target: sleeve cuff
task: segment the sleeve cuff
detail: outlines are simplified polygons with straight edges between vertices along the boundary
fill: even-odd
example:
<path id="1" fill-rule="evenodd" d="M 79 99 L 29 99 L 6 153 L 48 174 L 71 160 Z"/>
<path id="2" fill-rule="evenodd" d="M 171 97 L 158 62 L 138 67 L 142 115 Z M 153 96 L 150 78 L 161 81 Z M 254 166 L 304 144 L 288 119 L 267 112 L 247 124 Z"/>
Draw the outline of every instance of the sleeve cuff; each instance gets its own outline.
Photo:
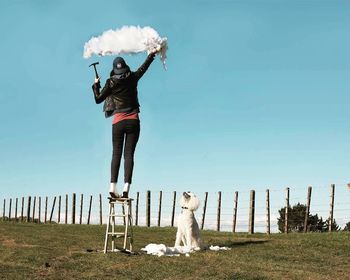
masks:
<path id="1" fill-rule="evenodd" d="M 93 89 L 97 89 L 101 88 L 101 87 L 100 83 L 94 83 L 92 86 Z"/>

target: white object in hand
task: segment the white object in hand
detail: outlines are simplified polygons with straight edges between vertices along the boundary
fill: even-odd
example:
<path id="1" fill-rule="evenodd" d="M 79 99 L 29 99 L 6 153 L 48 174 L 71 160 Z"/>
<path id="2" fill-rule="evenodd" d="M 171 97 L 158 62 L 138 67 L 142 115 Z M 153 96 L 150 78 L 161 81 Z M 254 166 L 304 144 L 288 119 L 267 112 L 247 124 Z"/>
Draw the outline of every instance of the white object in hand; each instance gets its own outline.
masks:
<path id="1" fill-rule="evenodd" d="M 91 38 L 84 46 L 84 58 L 89 58 L 93 55 L 97 55 L 104 56 L 109 55 L 132 54 L 143 52 L 149 53 L 156 49 L 159 53 L 163 64 L 166 70 L 166 66 L 165 62 L 167 49 L 168 49 L 166 37 L 160 37 L 157 31 L 148 26 L 144 27 L 136 26 L 124 26 L 119 29 L 105 31 L 99 36 Z"/>

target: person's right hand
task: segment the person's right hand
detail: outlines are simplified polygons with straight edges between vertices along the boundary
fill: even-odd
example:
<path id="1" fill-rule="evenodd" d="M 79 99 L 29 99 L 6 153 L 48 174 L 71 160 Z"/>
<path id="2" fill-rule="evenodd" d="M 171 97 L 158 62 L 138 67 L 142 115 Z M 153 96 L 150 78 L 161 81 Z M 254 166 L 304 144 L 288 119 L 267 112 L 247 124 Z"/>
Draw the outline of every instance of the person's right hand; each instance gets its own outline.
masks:
<path id="1" fill-rule="evenodd" d="M 100 77 L 96 78 L 95 77 L 95 82 L 94 83 L 96 84 L 100 82 Z"/>

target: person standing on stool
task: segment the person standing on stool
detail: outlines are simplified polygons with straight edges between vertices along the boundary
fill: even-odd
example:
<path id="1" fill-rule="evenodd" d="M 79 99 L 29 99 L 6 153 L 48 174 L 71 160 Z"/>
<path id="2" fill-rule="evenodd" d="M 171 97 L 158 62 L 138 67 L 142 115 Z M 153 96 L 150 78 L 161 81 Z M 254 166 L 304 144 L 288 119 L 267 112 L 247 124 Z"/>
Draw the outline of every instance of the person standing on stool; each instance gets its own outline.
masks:
<path id="1" fill-rule="evenodd" d="M 138 82 L 150 66 L 159 50 L 153 50 L 147 57 L 144 63 L 139 67 L 137 71 L 132 72 L 122 57 L 116 57 L 113 62 L 113 69 L 110 74 L 110 78 L 108 78 L 105 85 L 101 91 L 100 78 L 96 78 L 92 87 L 96 103 L 99 104 L 104 101 L 104 110 L 106 118 L 113 116 L 112 135 L 113 151 L 111 165 L 111 180 L 109 192 L 112 198 L 128 198 L 128 193 L 132 182 L 132 178 L 134 163 L 134 153 L 139 137 L 140 129 L 138 93 L 137 88 Z M 124 186 L 122 195 L 118 195 L 117 184 L 121 158 L 123 150 L 124 145 Z"/>

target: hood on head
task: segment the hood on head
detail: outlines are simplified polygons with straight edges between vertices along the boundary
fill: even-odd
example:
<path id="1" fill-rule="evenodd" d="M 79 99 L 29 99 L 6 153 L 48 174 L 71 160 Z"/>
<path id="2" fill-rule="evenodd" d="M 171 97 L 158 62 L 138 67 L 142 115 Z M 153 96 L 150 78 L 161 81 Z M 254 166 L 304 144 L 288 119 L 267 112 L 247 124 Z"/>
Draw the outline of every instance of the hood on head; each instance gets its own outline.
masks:
<path id="1" fill-rule="evenodd" d="M 129 67 L 126 63 L 124 59 L 121 57 L 116 57 L 113 62 L 113 68 L 114 74 L 118 75 L 123 74 L 127 72 L 130 72 L 130 68 Z"/>

